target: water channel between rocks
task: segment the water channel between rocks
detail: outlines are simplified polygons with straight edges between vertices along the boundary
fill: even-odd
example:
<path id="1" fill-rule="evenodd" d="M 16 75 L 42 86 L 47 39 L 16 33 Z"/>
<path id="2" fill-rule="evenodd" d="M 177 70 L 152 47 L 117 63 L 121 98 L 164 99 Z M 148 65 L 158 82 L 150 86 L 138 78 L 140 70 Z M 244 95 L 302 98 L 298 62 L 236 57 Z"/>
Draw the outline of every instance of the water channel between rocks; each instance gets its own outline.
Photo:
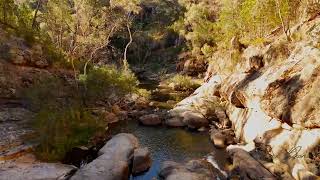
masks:
<path id="1" fill-rule="evenodd" d="M 122 132 L 131 133 L 135 135 L 139 140 L 141 147 L 148 147 L 150 151 L 151 155 L 153 161 L 152 166 L 148 171 L 142 174 L 135 176 L 131 176 L 129 180 L 150 180 L 154 177 L 157 177 L 162 162 L 170 160 L 173 161 L 183 163 L 193 159 L 197 159 L 206 158 L 209 154 L 213 156 L 222 170 L 226 163 L 226 154 L 224 150 L 216 149 L 212 144 L 209 139 L 207 132 L 192 132 L 184 129 L 178 128 L 169 128 L 160 126 L 154 127 L 139 125 L 136 121 L 132 120 L 130 121 L 125 121 L 120 123 L 118 127 L 119 128 L 118 132 Z"/>

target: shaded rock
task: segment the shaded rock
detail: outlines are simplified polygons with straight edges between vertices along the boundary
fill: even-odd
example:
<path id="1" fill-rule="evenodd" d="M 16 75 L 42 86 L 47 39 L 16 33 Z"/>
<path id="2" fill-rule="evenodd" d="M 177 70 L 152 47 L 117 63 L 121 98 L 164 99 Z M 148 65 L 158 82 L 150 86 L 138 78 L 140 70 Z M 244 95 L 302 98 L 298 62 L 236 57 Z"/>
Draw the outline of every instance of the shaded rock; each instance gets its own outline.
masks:
<path id="1" fill-rule="evenodd" d="M 183 73 L 189 75 L 197 75 L 206 71 L 207 65 L 207 64 L 204 58 L 198 58 L 198 59 L 193 57 L 192 54 L 193 53 L 183 53 L 179 55 L 179 62 L 182 62 L 177 65 L 177 69 L 178 71 L 182 70 Z"/>
<path id="2" fill-rule="evenodd" d="M 215 132 L 211 132 L 210 138 L 214 145 L 218 148 L 225 148 L 227 146 L 225 142 L 226 140 L 225 136 L 220 132 L 218 131 L 213 131 Z"/>
<path id="3" fill-rule="evenodd" d="M 129 175 L 129 165 L 132 160 L 134 151 L 139 145 L 138 139 L 131 134 L 122 133 L 115 136 L 110 140 L 107 143 L 103 148 L 99 150 L 98 154 L 98 158 L 83 167 L 78 171 L 75 174 L 70 180 L 80 180 L 84 179 L 93 180 L 124 180 L 128 179 Z"/>
<path id="4" fill-rule="evenodd" d="M 174 118 L 166 119 L 165 122 L 166 125 L 172 127 L 182 127 L 186 125 L 181 118 L 175 117 Z"/>
<path id="5" fill-rule="evenodd" d="M 66 164 L 70 164 L 80 167 L 84 164 L 90 162 L 94 159 L 96 155 L 96 151 L 95 147 L 88 148 L 84 146 L 78 146 L 80 147 L 75 147 L 73 148 L 65 154 L 64 158 L 62 161 L 62 163 Z"/>
<path id="6" fill-rule="evenodd" d="M 219 177 L 221 179 L 225 179 L 223 175 L 208 162 L 204 160 L 194 160 L 190 161 L 184 165 L 180 164 L 170 161 L 165 161 L 162 165 L 160 169 L 159 176 L 165 180 L 209 180 L 216 179 Z"/>
<path id="7" fill-rule="evenodd" d="M 241 149 L 237 148 L 228 151 L 228 152 L 233 160 L 233 164 L 234 168 L 238 171 L 239 174 L 241 179 L 268 179 L 272 180 L 272 179 L 276 180 L 275 176 L 270 172 L 256 160 L 252 157 L 251 157 L 249 153 Z"/>
<path id="8" fill-rule="evenodd" d="M 183 121 L 189 128 L 196 129 L 203 127 L 205 127 L 209 126 L 209 122 L 208 121 L 202 114 L 194 112 L 188 111 L 186 112 L 184 112 L 182 116 L 183 116 Z"/>
<path id="9" fill-rule="evenodd" d="M 242 97 L 237 96 L 236 91 L 237 90 L 242 86 L 249 82 L 250 81 L 245 81 L 249 75 L 250 74 L 242 73 L 240 74 L 233 74 L 225 79 L 221 86 L 220 91 L 220 93 L 221 97 L 232 104 L 237 107 L 242 108 L 244 107 L 244 105 L 243 101 L 246 101 L 243 99 L 240 98 Z"/>
<path id="10" fill-rule="evenodd" d="M 233 144 L 235 143 L 234 134 L 232 130 L 231 129 L 221 130 L 211 129 L 210 138 L 211 140 L 217 148 L 226 148 L 228 145 Z"/>
<path id="11" fill-rule="evenodd" d="M 150 152 L 149 152 L 148 148 L 139 148 L 134 150 L 133 165 L 132 170 L 133 174 L 136 174 L 141 173 L 147 170 L 151 167 L 152 163 L 152 160 L 150 156 Z"/>
<path id="12" fill-rule="evenodd" d="M 146 112 L 148 111 L 142 110 L 132 110 L 134 111 L 130 111 L 128 114 L 128 116 L 132 118 L 137 119 L 142 116 L 148 113 Z"/>
<path id="13" fill-rule="evenodd" d="M 16 164 L 8 166 L 2 167 L 0 164 L 0 179 L 3 180 L 35 180 L 52 179 L 65 180 L 69 178 L 76 169 L 76 167 L 68 165 L 61 164 L 55 163 L 34 163 L 36 164 L 28 163 L 18 163 L 20 164 Z"/>
<path id="14" fill-rule="evenodd" d="M 8 63 L 4 61 L 0 61 L 0 98 L 20 98 L 22 95 L 21 90 L 22 90 L 29 87 L 36 82 L 37 82 L 41 79 L 52 77 L 52 73 L 47 70 L 30 67 L 22 66 L 18 66 Z M 70 79 L 72 79 L 72 73 L 70 70 L 70 74 L 66 71 L 61 72 L 55 72 L 57 76 L 61 75 L 63 73 L 63 77 L 71 77 Z M 67 74 L 70 75 L 70 76 L 67 76 Z"/>
<path id="15" fill-rule="evenodd" d="M 263 48 L 254 46 L 250 46 L 244 50 L 242 57 L 246 60 L 241 62 L 243 63 L 239 65 L 241 66 L 239 67 L 242 71 L 243 72 L 247 73 L 256 71 L 263 67 L 264 65 L 263 58 L 263 54 L 262 49 Z"/>
<path id="16" fill-rule="evenodd" d="M 160 117 L 158 116 L 160 115 L 154 114 L 148 114 L 150 115 L 145 115 L 139 118 L 139 122 L 143 124 L 144 125 L 152 126 L 156 125 L 160 125 L 162 122 Z"/>

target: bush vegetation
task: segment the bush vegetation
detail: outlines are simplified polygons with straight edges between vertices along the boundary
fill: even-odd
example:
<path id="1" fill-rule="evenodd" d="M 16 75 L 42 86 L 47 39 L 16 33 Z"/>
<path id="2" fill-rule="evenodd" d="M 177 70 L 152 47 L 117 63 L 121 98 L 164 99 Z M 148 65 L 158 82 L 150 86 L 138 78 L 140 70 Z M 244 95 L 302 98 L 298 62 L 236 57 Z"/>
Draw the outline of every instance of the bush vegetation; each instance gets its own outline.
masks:
<path id="1" fill-rule="evenodd" d="M 103 132 L 107 126 L 106 120 L 98 116 L 94 116 L 90 109 L 98 101 L 105 103 L 105 107 L 110 110 L 113 104 L 122 100 L 126 94 L 141 92 L 136 86 L 137 81 L 133 74 L 126 71 L 123 71 L 111 66 L 104 67 L 98 67 L 91 69 L 85 77 L 81 76 L 79 80 L 75 81 L 70 77 L 66 79 L 59 77 L 44 78 L 25 91 L 25 95 L 31 103 L 33 108 L 38 112 L 33 123 L 37 133 L 39 133 L 39 139 L 40 145 L 36 148 L 36 153 L 40 159 L 53 161 L 62 159 L 66 152 L 70 151 L 72 147 L 88 144 L 90 138 L 99 133 Z"/>
<path id="2" fill-rule="evenodd" d="M 171 27 L 182 36 L 185 37 L 189 49 L 198 60 L 201 55 L 212 60 L 214 64 L 217 59 L 215 55 L 217 51 L 223 52 L 230 49 L 230 42 L 232 38 L 237 38 L 243 45 L 255 45 L 265 43 L 269 34 L 275 30 L 285 34 L 288 41 L 292 40 L 290 29 L 293 25 L 307 17 L 319 13 L 320 2 L 311 0 L 268 0 L 264 1 L 256 0 L 248 0 L 236 1 L 228 0 L 216 1 L 200 0 L 196 1 L 186 0 L 179 0 L 181 6 L 185 7 L 185 13 Z M 240 58 L 231 63 L 237 64 Z M 233 65 L 227 67 L 237 67 Z"/>
<path id="3" fill-rule="evenodd" d="M 182 91 L 192 91 L 199 87 L 200 87 L 200 83 L 190 77 L 191 76 L 182 75 L 179 74 L 172 77 L 167 80 L 167 83 L 172 89 Z"/>

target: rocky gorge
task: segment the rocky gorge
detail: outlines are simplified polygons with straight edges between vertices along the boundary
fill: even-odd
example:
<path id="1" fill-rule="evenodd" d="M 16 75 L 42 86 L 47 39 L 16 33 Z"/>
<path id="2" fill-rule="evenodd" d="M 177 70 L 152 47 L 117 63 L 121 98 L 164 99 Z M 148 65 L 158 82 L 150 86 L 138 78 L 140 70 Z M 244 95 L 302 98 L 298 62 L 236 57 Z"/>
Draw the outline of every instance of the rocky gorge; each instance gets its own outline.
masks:
<path id="1" fill-rule="evenodd" d="M 24 98 L 22 89 L 30 87 L 44 77 L 55 77 L 75 85 L 74 71 L 51 68 L 42 53 L 41 46 L 23 46 L 23 39 L 16 39 L 5 45 L 17 47 L 8 52 L 10 56 L 9 61 L 0 59 L 0 180 L 19 180 L 62 179 L 79 180 L 83 179 L 96 180 L 191 180 L 252 179 L 294 179 L 298 180 L 319 179 L 320 173 L 320 95 L 318 91 L 320 87 L 320 16 L 314 16 L 291 28 L 292 38 L 289 42 L 285 34 L 277 32 L 270 34 L 267 41 L 258 45 L 243 46 L 235 37 L 231 42 L 232 49 L 223 56 L 217 56 L 216 62 L 229 61 L 236 52 L 239 56 L 239 62 L 230 74 L 219 71 L 214 64 L 209 65 L 202 85 L 194 91 L 177 90 L 175 83 L 164 84 L 154 73 L 132 70 L 140 80 L 140 85 L 151 92 L 150 99 L 142 103 L 133 95 L 125 101 L 112 106 L 111 110 L 105 108 L 109 102 L 101 100 L 88 107 L 94 116 L 102 116 L 107 123 L 103 128 L 104 135 L 92 137 L 98 143 L 74 147 L 65 156 L 64 161 L 52 162 L 37 159 L 34 153 L 38 143 L 39 135 L 35 133 L 32 123 L 35 118 L 37 109 L 31 108 L 30 103 Z M 202 64 L 197 68 L 188 60 L 182 65 L 186 74 L 193 74 L 191 69 L 196 69 L 196 74 L 207 67 Z M 62 89 L 57 99 L 68 99 L 70 95 Z M 67 129 L 61 129 L 62 134 L 67 133 Z M 153 81 L 149 85 L 145 80 Z"/>

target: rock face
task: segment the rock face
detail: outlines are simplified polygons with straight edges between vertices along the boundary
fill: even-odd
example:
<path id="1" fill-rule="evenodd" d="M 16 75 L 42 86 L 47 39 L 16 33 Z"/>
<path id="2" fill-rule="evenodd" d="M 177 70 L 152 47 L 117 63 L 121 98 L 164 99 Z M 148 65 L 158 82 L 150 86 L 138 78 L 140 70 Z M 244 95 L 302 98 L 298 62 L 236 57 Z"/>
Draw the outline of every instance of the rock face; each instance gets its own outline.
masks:
<path id="1" fill-rule="evenodd" d="M 225 179 L 223 175 L 208 162 L 204 160 L 193 160 L 188 162 L 188 163 L 184 165 L 180 164 L 170 161 L 166 161 L 161 165 L 159 176 L 165 180 L 211 180 L 219 178 L 220 179 Z"/>
<path id="2" fill-rule="evenodd" d="M 24 108 L 18 107 L 11 108 L 7 107 L 1 107 L 0 103 L 0 160 L 8 160 L 16 158 L 25 154 L 26 153 L 30 152 L 33 148 L 35 144 L 32 144 L 27 141 L 31 139 L 34 132 L 33 131 L 29 124 L 31 119 L 32 119 L 33 115 L 30 111 Z M 6 104 L 8 103 L 3 103 Z M 1 105 L 4 106 L 6 105 Z"/>
<path id="3" fill-rule="evenodd" d="M 94 160 L 90 163 L 86 165 L 78 171 L 72 176 L 71 180 L 80 180 L 84 179 L 93 180 L 127 180 L 130 174 L 129 169 L 130 164 L 132 160 L 134 154 L 134 150 L 139 147 L 139 143 L 137 138 L 130 134 L 121 133 L 117 135 L 107 142 L 107 143 L 98 153 L 98 158 Z"/>
<path id="4" fill-rule="evenodd" d="M 136 174 L 141 173 L 147 170 L 151 167 L 152 161 L 151 156 L 150 158 L 150 153 L 148 149 L 149 148 L 139 148 L 134 150 L 133 165 L 132 170 L 133 174 Z"/>
<path id="5" fill-rule="evenodd" d="M 309 32 L 304 37 L 303 41 L 292 44 L 287 58 L 283 58 L 281 62 L 277 62 L 278 52 L 275 52 L 276 48 L 280 44 L 274 43 L 264 47 L 248 49 L 246 60 L 251 61 L 245 70 L 227 77 L 222 84 L 220 91 L 221 96 L 228 101 L 227 114 L 233 125 L 237 138 L 248 143 L 257 142 L 267 144 L 274 159 L 278 159 L 285 164 L 289 164 L 292 177 L 298 178 L 300 172 L 294 170 L 294 167 L 302 161 L 310 159 L 307 154 L 319 145 L 320 141 L 320 111 L 319 107 L 320 97 L 317 92 L 320 86 L 320 50 L 316 46 L 319 40 L 315 34 L 319 33 L 320 29 L 315 27 L 320 21 L 319 17 L 313 21 L 307 22 L 300 27 L 303 31 L 300 33 Z M 292 153 L 288 159 L 286 153 L 291 151 L 299 149 L 298 154 L 305 159 L 293 158 Z M 253 60 L 263 62 L 258 64 L 265 66 L 261 67 L 254 64 Z M 305 163 L 303 169 L 308 169 L 308 163 Z M 319 175 L 319 171 L 312 172 Z"/>
<path id="6" fill-rule="evenodd" d="M 288 170 L 294 178 L 299 179 L 309 169 L 315 169 L 310 162 L 316 162 L 316 158 L 312 155 L 320 143 L 320 96 L 318 92 L 320 87 L 320 52 L 319 45 L 320 41 L 318 37 L 320 30 L 320 18 L 317 17 L 300 25 L 294 29 L 295 33 L 300 33 L 302 37 L 300 41 L 290 42 L 286 41 L 284 36 L 279 37 L 272 43 L 255 47 L 251 46 L 244 50 L 241 57 L 243 61 L 238 66 L 237 71 L 225 77 L 216 75 L 210 78 L 209 82 L 200 87 L 193 95 L 183 100 L 170 112 L 172 116 L 181 118 L 184 121 L 183 113 L 187 111 L 197 112 L 201 109 L 201 113 L 207 117 L 210 112 L 220 119 L 224 119 L 224 116 L 214 111 L 203 111 L 213 103 L 207 101 L 225 101 L 226 116 L 232 123 L 232 129 L 234 130 L 237 141 L 242 141 L 248 144 L 262 143 L 267 146 L 275 161 L 288 164 Z M 221 147 L 225 146 L 222 134 L 215 133 L 212 136 L 213 141 Z M 319 170 L 313 170 L 312 173 L 320 175 Z"/>
<path id="7" fill-rule="evenodd" d="M 13 64 L 21 66 L 30 66 L 38 68 L 45 68 L 49 66 L 49 62 L 45 59 L 47 59 L 45 52 L 43 52 L 42 46 L 39 44 L 35 44 L 30 47 L 25 40 L 15 37 L 11 36 L 7 36 L 10 37 L 4 41 L 8 43 L 2 44 L 0 48 L 3 48 L 8 49 L 7 54 L 7 55 L 1 58 L 5 59 Z"/>
<path id="8" fill-rule="evenodd" d="M 150 115 L 145 115 L 139 118 L 139 122 L 143 124 L 144 125 L 151 126 L 160 125 L 162 122 L 160 117 L 158 116 L 160 115 L 152 114 L 148 114 Z"/>

